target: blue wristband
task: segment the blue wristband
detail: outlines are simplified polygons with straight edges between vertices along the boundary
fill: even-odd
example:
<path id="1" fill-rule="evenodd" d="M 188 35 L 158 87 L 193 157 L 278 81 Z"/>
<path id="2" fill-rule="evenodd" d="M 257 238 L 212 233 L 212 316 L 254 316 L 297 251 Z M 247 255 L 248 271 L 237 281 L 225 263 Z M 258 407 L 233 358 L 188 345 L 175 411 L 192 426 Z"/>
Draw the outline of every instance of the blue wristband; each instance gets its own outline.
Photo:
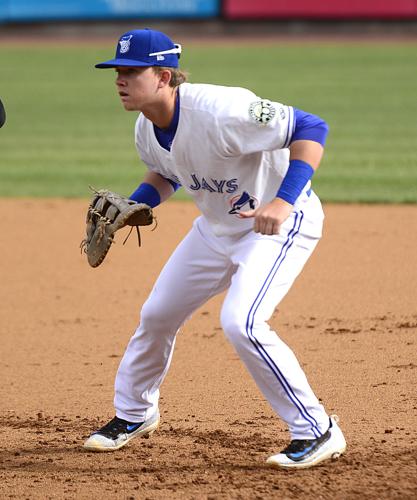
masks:
<path id="1" fill-rule="evenodd" d="M 289 164 L 288 170 L 277 193 L 276 197 L 283 199 L 292 205 L 294 204 L 308 182 L 314 174 L 314 169 L 307 163 L 301 160 L 291 160 Z"/>
<path id="2" fill-rule="evenodd" d="M 129 198 L 130 199 L 135 201 L 139 203 L 144 203 L 148 205 L 153 208 L 160 204 L 161 200 L 160 195 L 158 191 L 155 187 L 148 183 L 142 183 Z"/>

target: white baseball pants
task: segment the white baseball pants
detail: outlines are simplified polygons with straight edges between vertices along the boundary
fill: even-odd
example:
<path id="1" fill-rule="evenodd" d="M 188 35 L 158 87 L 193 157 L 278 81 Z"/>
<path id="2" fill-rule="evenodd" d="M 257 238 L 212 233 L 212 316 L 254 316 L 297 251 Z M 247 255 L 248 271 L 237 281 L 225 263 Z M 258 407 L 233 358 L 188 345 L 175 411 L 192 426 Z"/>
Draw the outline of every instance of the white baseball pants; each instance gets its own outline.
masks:
<path id="1" fill-rule="evenodd" d="M 197 218 L 191 230 L 174 252 L 163 269 L 142 309 L 140 324 L 130 341 L 117 373 L 115 385 L 115 406 L 117 416 L 134 423 L 150 418 L 158 410 L 159 388 L 170 365 L 177 332 L 189 316 L 210 298 L 228 288 L 221 312 L 221 323 L 225 334 L 248 369 L 262 393 L 279 416 L 287 423 L 293 439 L 312 439 L 324 433 L 329 428 L 329 418 L 310 387 L 304 373 L 291 349 L 272 331 L 267 323 L 277 305 L 285 295 L 313 251 L 321 235 L 323 214 L 319 200 L 313 192 L 308 201 L 293 213 L 281 228 L 280 236 L 264 236 L 251 231 L 240 238 L 215 237 L 204 217 Z"/>

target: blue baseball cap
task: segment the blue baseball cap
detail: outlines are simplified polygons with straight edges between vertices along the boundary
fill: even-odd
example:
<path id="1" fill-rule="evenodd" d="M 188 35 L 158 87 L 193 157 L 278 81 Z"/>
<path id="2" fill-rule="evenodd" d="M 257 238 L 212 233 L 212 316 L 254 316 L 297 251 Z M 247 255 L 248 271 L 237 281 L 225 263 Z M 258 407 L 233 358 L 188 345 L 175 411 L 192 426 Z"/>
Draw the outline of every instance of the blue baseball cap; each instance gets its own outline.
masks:
<path id="1" fill-rule="evenodd" d="M 175 44 L 168 36 L 161 32 L 147 28 L 140 30 L 132 30 L 127 32 L 120 37 L 117 45 L 115 58 L 95 65 L 96 68 L 111 68 L 120 66 L 135 67 L 160 66 L 177 68 L 179 64 L 178 62 L 181 52 L 181 45 Z"/>

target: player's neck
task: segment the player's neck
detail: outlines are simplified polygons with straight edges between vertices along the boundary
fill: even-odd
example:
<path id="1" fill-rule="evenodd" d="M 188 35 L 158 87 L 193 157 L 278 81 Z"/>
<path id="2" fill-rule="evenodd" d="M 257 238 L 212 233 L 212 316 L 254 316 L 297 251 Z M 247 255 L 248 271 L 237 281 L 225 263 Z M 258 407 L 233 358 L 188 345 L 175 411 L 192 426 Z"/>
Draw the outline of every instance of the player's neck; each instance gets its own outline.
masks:
<path id="1" fill-rule="evenodd" d="M 177 90 L 173 88 L 169 88 L 169 92 L 147 109 L 143 109 L 142 112 L 146 118 L 150 120 L 153 124 L 162 129 L 168 128 L 173 118 L 175 110 L 175 103 Z"/>

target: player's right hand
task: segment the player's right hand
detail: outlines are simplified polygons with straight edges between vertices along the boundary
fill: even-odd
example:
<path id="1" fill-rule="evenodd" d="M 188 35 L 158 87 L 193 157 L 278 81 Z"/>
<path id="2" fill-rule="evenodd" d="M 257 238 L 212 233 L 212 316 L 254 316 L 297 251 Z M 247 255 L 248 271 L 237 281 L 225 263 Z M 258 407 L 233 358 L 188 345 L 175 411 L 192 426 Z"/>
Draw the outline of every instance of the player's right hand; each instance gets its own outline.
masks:
<path id="1" fill-rule="evenodd" d="M 239 213 L 239 217 L 244 218 L 254 218 L 254 231 L 261 234 L 270 235 L 279 234 L 280 228 L 281 226 L 293 211 L 293 206 L 284 200 L 279 198 L 277 198 L 265 205 L 253 210 L 245 211 Z"/>

